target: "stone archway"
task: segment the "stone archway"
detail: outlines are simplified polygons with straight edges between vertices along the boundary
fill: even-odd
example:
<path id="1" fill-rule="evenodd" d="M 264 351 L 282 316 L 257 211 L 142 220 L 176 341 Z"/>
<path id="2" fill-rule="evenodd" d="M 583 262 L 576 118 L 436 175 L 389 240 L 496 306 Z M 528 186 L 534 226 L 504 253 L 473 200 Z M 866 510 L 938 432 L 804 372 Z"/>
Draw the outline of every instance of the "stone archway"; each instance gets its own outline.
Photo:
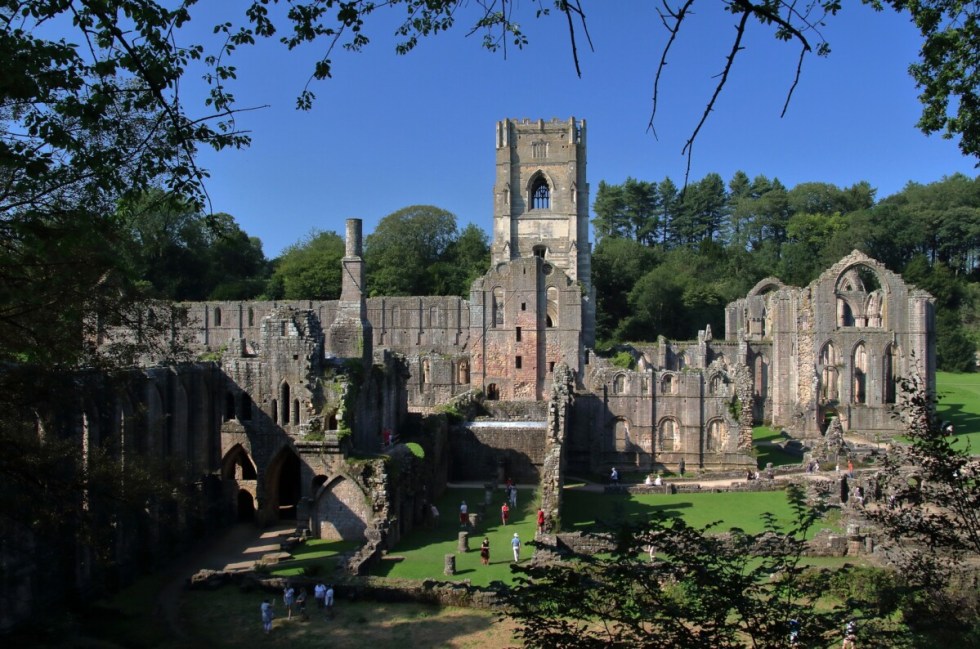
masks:
<path id="1" fill-rule="evenodd" d="M 270 464 L 266 474 L 267 509 L 273 520 L 296 520 L 298 504 L 302 493 L 301 480 L 301 463 L 299 458 L 292 448 L 287 446 L 283 448 Z"/>
<path id="2" fill-rule="evenodd" d="M 366 538 L 366 530 L 372 518 L 371 507 L 366 494 L 354 480 L 342 477 L 338 477 L 328 483 L 316 493 L 314 531 L 321 539 L 334 540 L 354 540 L 361 541 Z"/>

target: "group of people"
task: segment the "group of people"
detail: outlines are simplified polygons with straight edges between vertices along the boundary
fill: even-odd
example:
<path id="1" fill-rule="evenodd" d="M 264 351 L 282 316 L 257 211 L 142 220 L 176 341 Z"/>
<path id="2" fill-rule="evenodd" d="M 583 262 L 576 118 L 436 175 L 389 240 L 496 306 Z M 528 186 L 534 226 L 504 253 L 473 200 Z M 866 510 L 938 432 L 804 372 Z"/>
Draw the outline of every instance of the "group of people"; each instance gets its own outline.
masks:
<path id="1" fill-rule="evenodd" d="M 304 620 L 309 619 L 306 612 L 307 596 L 307 591 L 305 587 L 301 587 L 298 593 L 293 585 L 287 583 L 283 593 L 283 603 L 286 610 L 287 619 L 291 619 L 295 610 L 297 616 Z M 314 586 L 314 599 L 318 609 L 325 612 L 327 620 L 333 618 L 334 594 L 333 586 L 325 584 L 321 581 Z M 264 631 L 267 635 L 271 632 L 275 613 L 272 601 L 266 597 L 260 607 L 261 618 Z"/>

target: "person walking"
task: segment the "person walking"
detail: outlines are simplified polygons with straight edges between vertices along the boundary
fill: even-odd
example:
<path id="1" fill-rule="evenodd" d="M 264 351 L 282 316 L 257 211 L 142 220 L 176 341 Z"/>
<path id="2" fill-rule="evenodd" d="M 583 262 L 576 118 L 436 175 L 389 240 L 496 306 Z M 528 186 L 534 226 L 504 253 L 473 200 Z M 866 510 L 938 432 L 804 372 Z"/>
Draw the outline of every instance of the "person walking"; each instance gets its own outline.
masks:
<path id="1" fill-rule="evenodd" d="M 520 545 L 520 541 L 518 533 L 514 533 L 511 542 L 513 552 L 514 562 L 519 562 Z"/>
<path id="2" fill-rule="evenodd" d="M 508 522 L 510 509 L 509 508 L 507 502 L 504 502 L 501 507 L 501 517 L 502 525 L 506 526 Z"/>
<path id="3" fill-rule="evenodd" d="M 543 509 L 539 508 L 537 512 L 537 534 L 544 534 L 545 530 L 545 514 Z"/>
<path id="4" fill-rule="evenodd" d="M 287 584 L 284 590 L 283 600 L 287 613 L 287 619 L 291 619 L 293 607 L 295 603 L 295 590 L 293 586 L 287 583 Z"/>
<path id="5" fill-rule="evenodd" d="M 326 585 L 321 581 L 315 585 L 314 590 L 314 598 L 316 602 L 317 609 L 321 611 L 324 607 L 326 592 Z"/>
<path id="6" fill-rule="evenodd" d="M 274 616 L 273 606 L 269 599 L 264 599 L 260 607 L 261 617 L 264 632 L 267 634 L 271 633 Z"/>
<path id="7" fill-rule="evenodd" d="M 489 565 L 489 550 L 490 546 L 488 537 L 485 536 L 483 540 L 481 545 L 480 552 L 481 561 L 484 566 Z"/>
<path id="8" fill-rule="evenodd" d="M 612 485 L 619 485 L 619 474 L 616 468 L 612 467 L 610 475 L 610 481 Z"/>
<path id="9" fill-rule="evenodd" d="M 459 513 L 460 525 L 465 527 L 468 526 L 469 521 L 468 516 L 468 508 L 466 502 L 462 501 L 459 509 Z"/>
<path id="10" fill-rule="evenodd" d="M 334 590 L 332 585 L 327 585 L 327 590 L 326 588 L 324 603 L 326 611 L 326 615 L 327 619 L 333 619 L 334 594 Z"/>
<path id="11" fill-rule="evenodd" d="M 510 488 L 509 498 L 510 502 L 510 507 L 514 509 L 517 505 L 517 487 L 512 485 Z"/>

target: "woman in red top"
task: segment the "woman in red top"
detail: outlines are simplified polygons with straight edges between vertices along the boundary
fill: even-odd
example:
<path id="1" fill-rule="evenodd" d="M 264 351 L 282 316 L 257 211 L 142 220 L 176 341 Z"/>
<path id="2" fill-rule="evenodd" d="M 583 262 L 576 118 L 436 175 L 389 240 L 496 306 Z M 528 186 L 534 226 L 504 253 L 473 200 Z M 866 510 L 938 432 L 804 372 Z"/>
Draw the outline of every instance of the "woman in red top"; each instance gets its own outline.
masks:
<path id="1" fill-rule="evenodd" d="M 506 502 L 501 506 L 501 516 L 502 524 L 505 525 L 507 524 L 509 517 L 509 508 Z"/>

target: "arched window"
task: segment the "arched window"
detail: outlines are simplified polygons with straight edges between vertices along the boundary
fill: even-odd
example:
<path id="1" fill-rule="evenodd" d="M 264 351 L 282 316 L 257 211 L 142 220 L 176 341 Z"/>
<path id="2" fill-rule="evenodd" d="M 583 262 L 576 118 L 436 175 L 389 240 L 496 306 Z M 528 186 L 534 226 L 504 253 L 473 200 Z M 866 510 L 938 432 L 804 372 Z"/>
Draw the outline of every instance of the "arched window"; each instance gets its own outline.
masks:
<path id="1" fill-rule="evenodd" d="M 557 288 L 552 286 L 547 288 L 546 325 L 547 328 L 552 328 L 558 326 L 558 317 L 559 313 L 558 302 L 559 293 Z"/>
<path id="2" fill-rule="evenodd" d="M 252 416 L 252 401 L 249 395 L 243 392 L 241 395 L 239 410 L 239 419 L 243 421 L 251 420 Z"/>
<path id="3" fill-rule="evenodd" d="M 820 397 L 822 401 L 827 402 L 835 401 L 839 400 L 840 389 L 839 386 L 840 377 L 838 367 L 838 361 L 836 348 L 832 342 L 828 342 L 821 350 L 820 359 L 821 370 L 820 381 Z"/>
<path id="4" fill-rule="evenodd" d="M 292 421 L 295 425 L 300 423 L 300 403 L 299 399 L 293 399 L 292 416 Z"/>
<path id="5" fill-rule="evenodd" d="M 531 203 L 532 209 L 550 209 L 550 189 L 544 177 L 540 175 L 534 182 L 531 191 Z"/>
<path id="6" fill-rule="evenodd" d="M 710 380 L 709 389 L 710 394 L 717 395 L 722 393 L 723 385 L 723 381 L 720 375 L 716 375 L 712 376 Z"/>
<path id="7" fill-rule="evenodd" d="M 214 307 L 213 314 L 214 326 L 222 326 L 222 315 L 220 307 Z"/>
<path id="8" fill-rule="evenodd" d="M 618 452 L 626 452 L 631 450 L 633 445 L 630 436 L 630 430 L 628 422 L 624 419 L 620 418 L 615 420 L 614 425 L 614 442 L 615 446 L 614 450 Z"/>
<path id="9" fill-rule="evenodd" d="M 231 392 L 227 392 L 225 399 L 225 415 L 224 420 L 229 421 L 235 418 L 236 414 L 236 410 L 235 397 Z"/>
<path id="10" fill-rule="evenodd" d="M 281 402 L 283 406 L 282 409 L 282 424 L 286 425 L 290 423 L 289 416 L 290 392 L 290 387 L 288 383 L 284 382 L 281 387 Z"/>
<path id="11" fill-rule="evenodd" d="M 661 382 L 661 394 L 674 394 L 676 391 L 676 384 L 675 377 L 669 374 L 662 377 Z"/>
<path id="12" fill-rule="evenodd" d="M 767 358 L 762 354 L 758 354 L 755 359 L 754 368 L 754 395 L 763 398 L 767 397 L 768 391 L 768 377 L 769 363 Z"/>
<path id="13" fill-rule="evenodd" d="M 470 384 L 470 373 L 468 361 L 462 360 L 459 364 L 457 368 L 457 384 Z"/>
<path id="14" fill-rule="evenodd" d="M 672 419 L 664 419 L 661 423 L 659 429 L 659 446 L 661 451 L 666 452 L 673 452 L 681 449 L 678 438 L 678 430 L 676 421 Z"/>
<path id="15" fill-rule="evenodd" d="M 856 404 L 865 404 L 867 401 L 866 384 L 867 380 L 867 352 L 863 342 L 857 345 L 854 350 L 852 366 L 853 385 L 852 402 Z"/>
<path id="16" fill-rule="evenodd" d="M 897 393 L 897 379 L 896 372 L 899 362 L 899 350 L 897 346 L 893 344 L 889 344 L 886 348 L 883 357 L 883 370 L 882 374 L 883 386 L 883 403 L 892 404 L 896 403 Z"/>
<path id="17" fill-rule="evenodd" d="M 492 315 L 491 326 L 496 327 L 504 324 L 504 296 L 503 289 L 499 288 L 494 288 L 492 295 Z"/>
<path id="18" fill-rule="evenodd" d="M 248 316 L 248 326 L 250 327 L 254 326 L 254 309 L 251 307 L 249 307 L 247 312 Z"/>
<path id="19" fill-rule="evenodd" d="M 708 425 L 706 430 L 705 445 L 705 450 L 709 452 L 719 452 L 723 450 L 723 446 L 725 427 L 722 421 L 718 419 L 713 419 Z"/>
<path id="20" fill-rule="evenodd" d="M 489 400 L 499 400 L 500 397 L 499 393 L 499 389 L 497 385 L 493 383 L 487 385 L 486 394 L 486 398 Z"/>
<path id="21" fill-rule="evenodd" d="M 626 379 L 625 375 L 620 373 L 615 376 L 613 382 L 613 394 L 624 394 L 626 391 Z"/>

